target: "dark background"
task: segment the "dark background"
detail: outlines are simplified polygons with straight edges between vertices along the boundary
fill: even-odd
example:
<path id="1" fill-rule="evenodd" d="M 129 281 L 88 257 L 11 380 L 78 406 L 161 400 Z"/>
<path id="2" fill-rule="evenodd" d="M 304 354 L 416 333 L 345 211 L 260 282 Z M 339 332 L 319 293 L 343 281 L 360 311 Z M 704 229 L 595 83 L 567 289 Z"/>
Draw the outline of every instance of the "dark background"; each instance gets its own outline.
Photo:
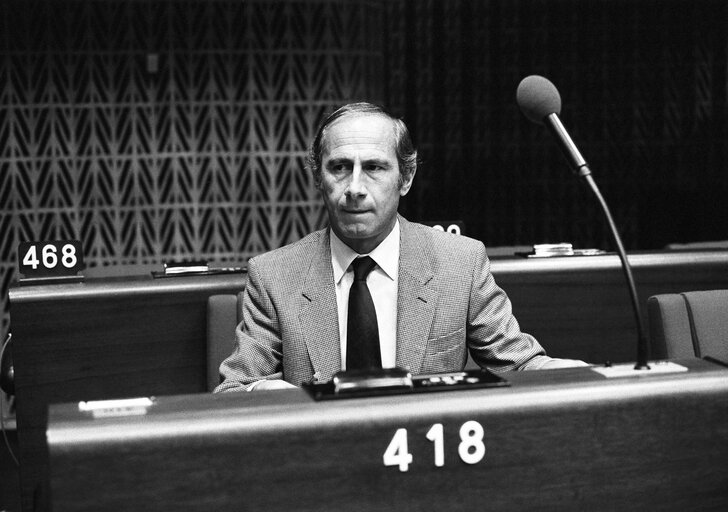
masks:
<path id="1" fill-rule="evenodd" d="M 584 247 L 612 247 L 601 213 L 587 188 L 571 175 L 546 129 L 529 122 L 519 111 L 514 98 L 519 80 L 532 73 L 548 77 L 560 90 L 563 105 L 561 118 L 594 171 L 594 176 L 612 209 L 628 250 L 659 249 L 670 243 L 726 239 L 728 231 L 728 209 L 724 205 L 728 184 L 726 161 L 728 111 L 726 107 L 728 14 L 725 1 L 559 1 L 405 2 L 389 22 L 406 27 L 401 39 L 388 42 L 394 49 L 388 53 L 388 99 L 405 115 L 417 137 L 424 162 L 417 186 L 404 211 L 412 217 L 463 218 L 469 233 L 491 246 L 569 241 Z"/>

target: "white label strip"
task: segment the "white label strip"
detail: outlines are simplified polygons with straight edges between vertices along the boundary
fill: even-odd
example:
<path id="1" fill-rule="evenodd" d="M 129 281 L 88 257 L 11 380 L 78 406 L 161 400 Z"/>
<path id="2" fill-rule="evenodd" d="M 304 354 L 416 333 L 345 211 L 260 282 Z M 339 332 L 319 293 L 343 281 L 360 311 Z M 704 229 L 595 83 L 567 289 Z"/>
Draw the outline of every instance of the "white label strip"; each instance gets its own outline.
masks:
<path id="1" fill-rule="evenodd" d="M 154 404 L 153 399 L 146 397 L 140 398 L 92 401 L 85 401 L 79 402 L 78 407 L 80 412 L 90 412 L 94 418 L 116 416 L 121 416 L 142 415 L 147 413 L 147 409 Z"/>
<path id="2" fill-rule="evenodd" d="M 607 367 L 591 367 L 592 370 L 608 378 L 625 377 L 640 377 L 659 374 L 687 372 L 689 368 L 667 361 L 650 361 L 648 364 L 651 369 L 635 369 L 635 363 L 623 363 L 617 364 Z"/>

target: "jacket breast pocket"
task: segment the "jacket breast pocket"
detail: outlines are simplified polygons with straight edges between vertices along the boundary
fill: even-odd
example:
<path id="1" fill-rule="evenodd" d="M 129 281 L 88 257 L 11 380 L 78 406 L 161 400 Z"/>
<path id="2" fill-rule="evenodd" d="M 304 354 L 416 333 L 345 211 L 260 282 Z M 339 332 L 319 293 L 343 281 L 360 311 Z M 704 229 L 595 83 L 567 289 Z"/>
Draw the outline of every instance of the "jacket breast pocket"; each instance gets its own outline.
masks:
<path id="1" fill-rule="evenodd" d="M 465 337 L 465 328 L 463 327 L 451 333 L 428 340 L 422 367 L 422 373 L 431 373 L 461 371 L 464 367 L 467 359 L 467 349 Z"/>

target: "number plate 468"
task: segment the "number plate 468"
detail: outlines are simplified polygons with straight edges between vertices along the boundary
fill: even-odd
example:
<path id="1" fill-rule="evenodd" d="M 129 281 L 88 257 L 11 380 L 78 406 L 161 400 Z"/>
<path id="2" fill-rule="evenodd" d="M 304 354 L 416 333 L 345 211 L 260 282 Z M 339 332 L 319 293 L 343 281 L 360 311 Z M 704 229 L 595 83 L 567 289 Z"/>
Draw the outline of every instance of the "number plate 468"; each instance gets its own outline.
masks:
<path id="1" fill-rule="evenodd" d="M 63 240 L 59 241 L 43 241 L 23 242 L 18 245 L 18 262 L 19 270 L 26 278 L 46 276 L 71 276 L 85 268 L 81 244 L 76 240 Z"/>

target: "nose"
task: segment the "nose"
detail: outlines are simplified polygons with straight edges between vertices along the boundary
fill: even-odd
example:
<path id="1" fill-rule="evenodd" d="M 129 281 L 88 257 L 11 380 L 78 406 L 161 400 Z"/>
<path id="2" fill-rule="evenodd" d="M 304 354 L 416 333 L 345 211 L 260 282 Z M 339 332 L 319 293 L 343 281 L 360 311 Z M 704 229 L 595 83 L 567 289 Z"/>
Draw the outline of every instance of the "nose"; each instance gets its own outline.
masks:
<path id="1" fill-rule="evenodd" d="M 367 192 L 364 181 L 365 177 L 360 164 L 356 163 L 353 168 L 348 185 L 345 192 L 347 197 L 358 197 L 365 196 Z"/>

